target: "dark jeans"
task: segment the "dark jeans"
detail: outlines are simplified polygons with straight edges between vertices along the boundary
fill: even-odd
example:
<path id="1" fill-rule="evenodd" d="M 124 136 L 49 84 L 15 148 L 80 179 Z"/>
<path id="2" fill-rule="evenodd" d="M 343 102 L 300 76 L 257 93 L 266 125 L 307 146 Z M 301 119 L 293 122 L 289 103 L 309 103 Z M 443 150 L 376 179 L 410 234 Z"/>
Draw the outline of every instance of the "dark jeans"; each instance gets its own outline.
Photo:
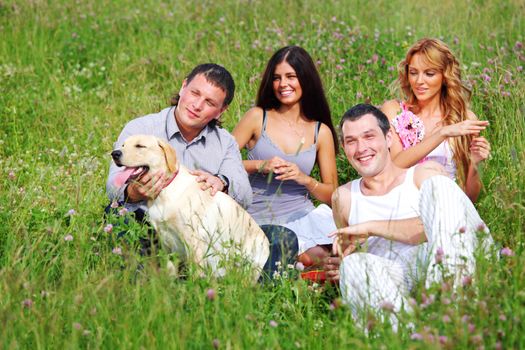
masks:
<path id="1" fill-rule="evenodd" d="M 266 235 L 270 243 L 270 255 L 264 267 L 264 273 L 271 279 L 273 276 L 274 272 L 278 271 L 278 263 L 279 261 L 284 269 L 289 264 L 294 264 L 298 253 L 298 242 L 296 234 L 291 230 L 285 227 L 277 225 L 261 225 L 261 228 Z"/>

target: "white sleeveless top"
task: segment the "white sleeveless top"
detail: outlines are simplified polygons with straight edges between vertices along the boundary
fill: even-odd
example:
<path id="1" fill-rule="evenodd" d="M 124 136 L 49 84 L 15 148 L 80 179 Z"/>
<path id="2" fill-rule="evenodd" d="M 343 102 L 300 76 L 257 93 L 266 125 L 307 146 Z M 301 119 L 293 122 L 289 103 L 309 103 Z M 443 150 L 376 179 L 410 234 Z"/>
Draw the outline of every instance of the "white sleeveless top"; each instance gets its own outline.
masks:
<path id="1" fill-rule="evenodd" d="M 360 186 L 362 178 L 352 181 L 351 186 L 351 206 L 348 221 L 349 225 L 352 225 L 374 220 L 392 220 L 412 218 L 419 216 L 419 190 L 414 183 L 414 166 L 407 170 L 403 183 L 397 186 L 385 195 L 377 196 L 372 196 L 364 195 L 361 191 Z M 390 259 L 395 260 L 402 256 L 405 261 L 407 257 L 406 254 L 413 250 L 414 246 L 373 236 L 368 238 L 367 242 L 368 248 L 368 252 L 377 255 Z"/>

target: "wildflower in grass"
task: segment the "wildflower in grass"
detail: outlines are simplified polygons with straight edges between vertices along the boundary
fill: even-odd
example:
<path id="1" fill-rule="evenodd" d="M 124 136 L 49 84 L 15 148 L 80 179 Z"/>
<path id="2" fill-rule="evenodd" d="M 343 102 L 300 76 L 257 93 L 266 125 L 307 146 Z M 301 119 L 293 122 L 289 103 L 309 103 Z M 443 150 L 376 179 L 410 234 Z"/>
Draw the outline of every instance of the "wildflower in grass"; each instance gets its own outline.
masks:
<path id="1" fill-rule="evenodd" d="M 303 263 L 299 262 L 298 262 L 295 264 L 295 268 L 299 271 L 303 271 L 304 269 L 305 268 Z"/>
<path id="2" fill-rule="evenodd" d="M 451 304 L 451 300 L 448 298 L 443 298 L 442 300 L 442 304 L 447 305 Z"/>
<path id="3" fill-rule="evenodd" d="M 380 304 L 380 308 L 385 311 L 394 312 L 394 304 L 387 300 L 383 300 Z"/>
<path id="4" fill-rule="evenodd" d="M 104 231 L 107 233 L 111 233 L 113 229 L 113 225 L 111 224 L 109 224 L 104 227 Z"/>
<path id="5" fill-rule="evenodd" d="M 117 203 L 119 202 L 113 201 L 110 206 L 112 208 L 114 208 L 112 209 L 118 208 L 119 204 Z"/>
<path id="6" fill-rule="evenodd" d="M 487 74 L 482 74 L 481 76 L 482 80 L 486 82 L 490 82 L 491 81 L 491 77 Z"/>
<path id="7" fill-rule="evenodd" d="M 275 320 L 270 320 L 269 322 L 269 326 L 275 328 L 279 325 L 278 324 Z"/>
<path id="8" fill-rule="evenodd" d="M 378 55 L 374 53 L 372 56 L 371 61 L 372 59 L 372 63 L 374 63 L 374 64 L 378 62 L 379 58 L 379 56 Z"/>
<path id="9" fill-rule="evenodd" d="M 519 41 L 518 40 L 515 44 L 514 48 L 517 50 L 521 50 L 523 47 L 523 43 Z"/>
<path id="10" fill-rule="evenodd" d="M 206 295 L 208 300 L 212 301 L 216 299 L 216 291 L 213 289 L 211 288 L 207 290 Z"/>
<path id="11" fill-rule="evenodd" d="M 468 286 L 472 284 L 472 276 L 469 276 L 467 275 L 462 278 L 462 285 L 464 286 Z"/>
<path id="12" fill-rule="evenodd" d="M 521 66 L 519 66 L 515 69 L 519 72 L 521 72 L 523 69 L 523 67 Z"/>
<path id="13" fill-rule="evenodd" d="M 214 349 L 218 349 L 220 345 L 220 341 L 216 338 L 214 340 L 213 338 L 212 345 Z"/>
<path id="14" fill-rule="evenodd" d="M 474 324 L 470 323 L 467 326 L 467 328 L 469 332 L 469 333 L 473 333 L 474 332 L 476 328 Z"/>
<path id="15" fill-rule="evenodd" d="M 450 323 L 451 321 L 451 320 L 450 316 L 445 314 L 444 316 L 443 314 L 442 321 L 445 323 Z"/>
<path id="16" fill-rule="evenodd" d="M 66 215 L 68 216 L 72 216 L 76 214 L 76 211 L 74 209 L 70 209 L 70 211 L 69 209 Z"/>
<path id="17" fill-rule="evenodd" d="M 119 213 L 120 216 L 123 216 L 127 214 L 128 213 L 128 209 L 124 207 L 120 209 L 118 213 Z"/>
<path id="18" fill-rule="evenodd" d="M 116 255 L 122 255 L 122 248 L 120 247 L 116 247 L 112 249 L 112 253 Z"/>
<path id="19" fill-rule="evenodd" d="M 8 177 L 10 180 L 14 180 L 16 177 L 15 172 L 11 170 L 10 172 L 9 170 Z"/>
<path id="20" fill-rule="evenodd" d="M 394 66 L 390 66 L 386 69 L 389 71 L 390 71 L 390 72 L 395 70 L 395 67 Z"/>
<path id="21" fill-rule="evenodd" d="M 442 247 L 438 247 L 436 251 L 435 259 L 435 263 L 438 264 L 442 263 L 444 255 L 444 252 Z"/>
<path id="22" fill-rule="evenodd" d="M 73 328 L 77 330 L 81 330 L 83 328 L 81 324 L 77 322 L 74 322 L 72 326 L 73 326 Z"/>
<path id="23" fill-rule="evenodd" d="M 454 37 L 453 42 L 456 46 L 457 45 L 459 44 L 459 38 L 458 37 Z"/>
<path id="24" fill-rule="evenodd" d="M 32 299 L 28 299 L 30 298 L 26 299 L 22 302 L 22 306 L 25 308 L 31 308 L 33 306 L 33 302 Z"/>
<path id="25" fill-rule="evenodd" d="M 483 338 L 480 334 L 476 334 L 478 335 L 475 335 L 471 337 L 471 341 L 475 344 L 481 344 L 483 340 Z"/>
<path id="26" fill-rule="evenodd" d="M 514 254 L 514 253 L 509 247 L 505 247 L 500 250 L 500 255 L 505 256 L 513 256 Z"/>
<path id="27" fill-rule="evenodd" d="M 65 236 L 64 239 L 66 241 L 73 241 L 73 236 L 70 234 L 69 234 Z"/>
<path id="28" fill-rule="evenodd" d="M 408 299 L 408 303 L 411 307 L 415 307 L 417 306 L 417 302 L 416 299 L 415 299 L 411 297 L 411 298 Z"/>
<path id="29" fill-rule="evenodd" d="M 487 230 L 487 228 L 484 223 L 480 223 L 476 228 L 476 231 L 479 232 L 486 232 Z"/>
<path id="30" fill-rule="evenodd" d="M 500 314 L 499 317 L 500 320 L 502 321 L 506 321 L 507 319 L 505 315 L 504 314 Z"/>
<path id="31" fill-rule="evenodd" d="M 343 68 L 343 66 L 339 64 L 337 65 L 336 66 L 337 71 L 338 70 L 342 70 Z"/>
<path id="32" fill-rule="evenodd" d="M 503 349 L 503 345 L 502 345 L 501 341 L 497 341 L 495 344 L 495 349 L 497 350 L 501 350 Z"/>
<path id="33" fill-rule="evenodd" d="M 440 344 L 445 345 L 447 343 L 448 339 L 446 336 L 441 335 L 441 336 L 438 337 L 438 339 L 440 343 Z"/>
<path id="34" fill-rule="evenodd" d="M 441 291 L 444 292 L 449 291 L 450 289 L 450 284 L 446 282 L 442 282 L 441 287 Z"/>
<path id="35" fill-rule="evenodd" d="M 415 340 L 423 340 L 424 338 L 422 334 L 418 333 L 412 333 L 410 337 L 410 339 Z"/>
<path id="36" fill-rule="evenodd" d="M 363 95 L 362 93 L 358 91 L 356 94 L 356 99 L 360 99 L 364 96 Z"/>

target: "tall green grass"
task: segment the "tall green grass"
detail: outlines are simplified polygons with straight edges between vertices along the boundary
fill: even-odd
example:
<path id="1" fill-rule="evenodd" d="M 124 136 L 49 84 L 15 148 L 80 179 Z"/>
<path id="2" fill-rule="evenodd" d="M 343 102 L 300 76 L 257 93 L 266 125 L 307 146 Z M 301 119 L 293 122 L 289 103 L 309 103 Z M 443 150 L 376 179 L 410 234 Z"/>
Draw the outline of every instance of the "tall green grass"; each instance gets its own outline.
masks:
<path id="1" fill-rule="evenodd" d="M 519 0 L 441 1 L 439 7 L 435 1 L 201 1 L 197 2 L 123 1 L 31 1 L 0 1 L 0 325 L 0 348 L 235 348 L 481 348 L 521 348 L 525 297 L 523 246 L 525 226 L 525 132 L 524 28 L 525 5 Z M 254 102 L 257 86 L 267 60 L 276 49 L 287 44 L 302 45 L 318 63 L 335 121 L 353 104 L 367 100 L 377 105 L 394 96 L 389 87 L 396 75 L 394 68 L 413 41 L 424 36 L 440 37 L 450 45 L 463 64 L 464 77 L 473 87 L 472 110 L 492 124 L 485 134 L 492 144 L 492 157 L 481 170 L 485 188 L 477 207 L 501 247 L 510 247 L 516 255 L 481 262 L 475 287 L 467 287 L 456 296 L 443 285 L 413 293 L 415 313 L 402 316 L 398 334 L 370 316 L 368 336 L 354 324 L 347 309 L 338 307 L 337 291 L 282 277 L 274 286 L 253 286 L 238 272 L 222 280 L 201 279 L 191 274 L 186 280 L 171 280 L 162 266 L 165 256 L 141 258 L 133 246 L 104 231 L 103 207 L 107 204 L 104 186 L 111 148 L 124 124 L 131 118 L 160 110 L 179 89 L 184 75 L 199 62 L 212 61 L 225 65 L 233 73 L 237 86 L 236 97 L 224 117 L 224 126 L 230 130 Z M 341 154 L 337 164 L 341 184 L 355 176 Z M 207 298 L 210 288 L 216 297 Z"/>

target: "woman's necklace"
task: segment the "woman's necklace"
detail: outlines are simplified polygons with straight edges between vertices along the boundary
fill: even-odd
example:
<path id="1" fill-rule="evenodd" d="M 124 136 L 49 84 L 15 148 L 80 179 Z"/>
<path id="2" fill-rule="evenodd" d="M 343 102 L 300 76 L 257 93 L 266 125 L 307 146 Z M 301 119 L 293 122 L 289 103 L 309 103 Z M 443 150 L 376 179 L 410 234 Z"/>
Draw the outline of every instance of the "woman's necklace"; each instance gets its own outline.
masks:
<path id="1" fill-rule="evenodd" d="M 298 122 L 297 123 L 291 122 L 287 117 L 286 119 L 283 115 L 283 120 L 288 124 L 288 128 L 296 135 L 300 138 L 300 148 L 304 145 L 305 141 L 305 130 L 304 126 L 300 127 L 300 131 L 297 130 L 302 123 Z"/>

